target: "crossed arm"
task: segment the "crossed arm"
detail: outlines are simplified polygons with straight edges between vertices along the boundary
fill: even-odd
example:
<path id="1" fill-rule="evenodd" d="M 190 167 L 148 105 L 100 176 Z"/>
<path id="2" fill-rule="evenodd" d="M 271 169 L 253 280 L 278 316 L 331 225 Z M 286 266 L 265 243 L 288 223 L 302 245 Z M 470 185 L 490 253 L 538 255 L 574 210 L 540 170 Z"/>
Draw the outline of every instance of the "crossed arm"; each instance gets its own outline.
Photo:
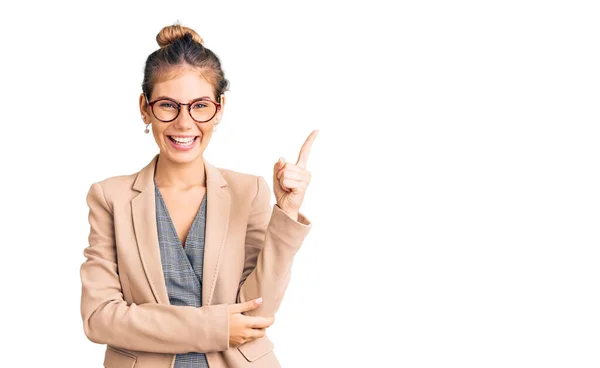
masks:
<path id="1" fill-rule="evenodd" d="M 164 353 L 209 352 L 223 351 L 229 349 L 229 323 L 228 306 L 224 304 L 203 306 L 198 308 L 190 306 L 178 306 L 150 303 L 128 305 L 124 300 L 118 273 L 113 214 L 106 200 L 101 185 L 95 182 L 90 188 L 86 199 L 89 209 L 88 219 L 90 224 L 89 245 L 84 251 L 85 260 L 80 269 L 82 283 L 81 312 L 85 334 L 93 342 L 121 347 L 126 349 Z M 259 176 L 257 180 L 257 194 L 253 202 L 248 221 L 246 240 L 246 257 L 243 274 L 236 302 L 243 302 L 259 297 L 264 298 L 261 306 L 245 314 L 271 317 L 276 312 L 289 282 L 292 259 L 312 226 L 301 213 L 296 220 L 286 214 L 275 204 L 271 210 L 269 189 L 264 178 Z"/>

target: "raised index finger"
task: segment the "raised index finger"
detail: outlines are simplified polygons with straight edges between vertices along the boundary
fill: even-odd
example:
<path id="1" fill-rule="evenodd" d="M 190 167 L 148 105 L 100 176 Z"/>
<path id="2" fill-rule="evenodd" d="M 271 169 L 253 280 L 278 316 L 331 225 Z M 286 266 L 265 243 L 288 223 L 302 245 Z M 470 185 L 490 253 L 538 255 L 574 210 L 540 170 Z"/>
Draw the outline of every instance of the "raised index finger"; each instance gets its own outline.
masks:
<path id="1" fill-rule="evenodd" d="M 300 151 L 296 165 L 297 165 L 302 168 L 306 168 L 306 165 L 310 151 L 310 150 L 315 139 L 319 131 L 320 130 L 314 130 L 308 137 L 306 141 L 304 143 Z"/>

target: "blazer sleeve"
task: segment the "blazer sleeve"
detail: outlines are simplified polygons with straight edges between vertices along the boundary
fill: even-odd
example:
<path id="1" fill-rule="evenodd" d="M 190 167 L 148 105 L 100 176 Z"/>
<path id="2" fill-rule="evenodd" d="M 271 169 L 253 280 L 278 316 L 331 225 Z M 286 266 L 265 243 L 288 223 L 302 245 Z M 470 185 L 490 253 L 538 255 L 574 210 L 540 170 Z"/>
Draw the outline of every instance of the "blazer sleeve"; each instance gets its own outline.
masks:
<path id="1" fill-rule="evenodd" d="M 253 201 L 249 215 L 246 235 L 245 246 L 246 251 L 244 268 L 237 298 L 238 303 L 262 297 L 264 301 L 258 308 L 246 313 L 248 315 L 273 316 L 279 307 L 290 280 L 293 258 L 311 229 L 312 224 L 307 217 L 299 212 L 297 220 L 288 215 L 276 204 L 271 207 L 270 202 L 270 191 L 266 180 L 261 176 L 257 176 L 257 194 Z"/>
<path id="2" fill-rule="evenodd" d="M 226 304 L 203 306 L 199 308 L 188 306 L 174 306 L 166 304 L 149 303 L 128 305 L 124 300 L 118 273 L 113 216 L 99 183 L 93 183 L 86 198 L 89 209 L 89 220 L 90 226 L 89 245 L 84 251 L 84 256 L 88 259 L 81 265 L 80 274 L 82 283 L 81 312 L 85 334 L 93 342 L 134 350 L 161 353 L 212 352 L 227 350 L 229 343 L 229 318 Z"/>

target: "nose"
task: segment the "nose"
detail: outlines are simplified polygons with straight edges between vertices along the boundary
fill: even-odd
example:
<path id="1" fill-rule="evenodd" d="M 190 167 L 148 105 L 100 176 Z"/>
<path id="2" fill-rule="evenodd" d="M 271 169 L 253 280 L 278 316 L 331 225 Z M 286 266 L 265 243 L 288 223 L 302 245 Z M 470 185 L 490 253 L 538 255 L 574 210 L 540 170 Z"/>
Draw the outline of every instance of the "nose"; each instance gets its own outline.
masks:
<path id="1" fill-rule="evenodd" d="M 177 129 L 184 130 L 188 130 L 192 129 L 195 124 L 195 122 L 192 118 L 189 111 L 187 106 L 183 105 L 180 107 L 180 111 L 179 116 L 175 119 L 174 124 Z"/>

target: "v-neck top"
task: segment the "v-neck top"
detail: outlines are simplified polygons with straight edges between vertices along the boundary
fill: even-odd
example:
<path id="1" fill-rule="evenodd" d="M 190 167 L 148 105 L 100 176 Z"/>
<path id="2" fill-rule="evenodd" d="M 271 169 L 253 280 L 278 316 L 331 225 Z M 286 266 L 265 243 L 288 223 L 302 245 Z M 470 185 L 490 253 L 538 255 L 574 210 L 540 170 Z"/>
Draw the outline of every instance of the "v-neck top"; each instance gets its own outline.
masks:
<path id="1" fill-rule="evenodd" d="M 154 181 L 155 190 L 156 216 L 161 262 L 170 304 L 177 306 L 191 306 L 198 307 L 202 306 L 202 282 L 205 236 L 207 198 L 205 194 L 185 240 L 185 248 L 181 243 L 165 203 L 158 187 Z M 190 352 L 182 354 L 176 354 L 174 368 L 208 368 L 208 364 L 204 353 L 194 352 Z"/>

